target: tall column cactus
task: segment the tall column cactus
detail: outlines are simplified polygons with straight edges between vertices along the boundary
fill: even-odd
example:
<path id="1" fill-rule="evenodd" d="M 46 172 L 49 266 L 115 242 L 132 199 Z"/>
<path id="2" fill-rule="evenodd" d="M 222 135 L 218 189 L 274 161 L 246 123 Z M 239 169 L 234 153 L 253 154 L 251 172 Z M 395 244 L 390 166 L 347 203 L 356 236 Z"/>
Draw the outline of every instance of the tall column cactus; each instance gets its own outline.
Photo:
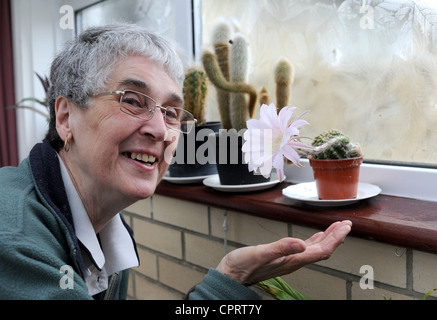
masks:
<path id="1" fill-rule="evenodd" d="M 246 128 L 246 121 L 253 116 L 257 99 L 257 93 L 254 87 L 246 83 L 248 75 L 249 61 L 249 52 L 247 40 L 241 35 L 236 36 L 234 40 L 231 41 L 231 26 L 224 22 L 218 25 L 214 32 L 214 41 L 215 55 L 207 50 L 203 53 L 202 62 L 205 70 L 210 80 L 217 87 L 218 102 L 223 128 L 240 130 Z M 249 100 L 246 99 L 246 95 L 249 95 Z M 229 46 L 230 40 L 232 44 Z"/>
<path id="2" fill-rule="evenodd" d="M 217 62 L 220 70 L 225 80 L 228 81 L 230 80 L 229 53 L 230 49 L 230 45 L 229 41 L 232 36 L 231 26 L 227 22 L 218 23 L 214 30 L 213 34 L 213 38 L 214 50 L 217 58 Z M 229 107 L 230 109 L 230 93 L 227 91 L 216 87 L 217 94 L 217 98 L 222 125 L 223 129 L 228 129 L 232 128 Z"/>
<path id="3" fill-rule="evenodd" d="M 209 51 L 205 51 L 202 58 L 203 65 L 206 72 L 211 82 L 217 87 L 223 90 L 233 93 L 244 93 L 249 94 L 249 104 L 239 106 L 248 110 L 249 118 L 253 115 L 257 99 L 257 92 L 251 85 L 244 83 L 239 82 L 235 83 L 230 82 L 225 79 L 220 71 L 215 55 Z M 234 121 L 232 121 L 232 125 L 226 128 L 222 122 L 223 129 L 229 129 L 233 128 L 237 130 L 246 128 L 246 123 L 242 124 L 238 127 L 234 126 Z"/>
<path id="4" fill-rule="evenodd" d="M 282 58 L 278 63 L 275 69 L 276 94 L 277 103 L 276 106 L 278 111 L 283 108 L 290 105 L 291 97 L 291 88 L 294 78 L 294 70 L 292 65 L 286 58 Z"/>
<path id="5" fill-rule="evenodd" d="M 241 34 L 237 34 L 233 39 L 229 58 L 230 74 L 230 79 L 232 83 L 245 83 L 248 81 L 248 77 L 250 61 L 249 45 L 247 39 Z M 246 95 L 244 92 L 236 92 L 231 94 L 230 99 L 230 111 L 232 127 L 236 129 L 237 131 L 246 127 L 246 121 L 252 116 L 248 114 L 254 111 L 255 104 L 248 106 Z"/>
<path id="6" fill-rule="evenodd" d="M 205 102 L 208 89 L 207 86 L 207 78 L 206 73 L 202 70 L 195 68 L 190 68 L 185 75 L 183 91 L 185 108 L 188 111 L 192 113 L 197 120 L 197 125 L 201 125 L 205 123 Z"/>
<path id="7" fill-rule="evenodd" d="M 241 34 L 232 35 L 232 28 L 227 22 L 221 22 L 214 28 L 213 39 L 215 54 L 205 49 L 202 59 L 203 66 L 210 80 L 217 89 L 217 97 L 223 129 L 229 129 L 233 128 L 238 130 L 246 128 L 246 121 L 253 116 L 255 110 L 258 97 L 258 93 L 254 87 L 247 83 L 250 60 L 249 44 L 246 38 Z M 278 63 L 275 70 L 276 93 L 277 105 L 278 111 L 285 106 L 289 106 L 291 98 L 291 88 L 294 78 L 294 69 L 291 63 L 287 59 L 283 58 Z M 269 104 L 269 94 L 266 88 L 263 88 L 260 93 L 260 104 Z M 249 100 L 246 99 L 248 94 Z"/>

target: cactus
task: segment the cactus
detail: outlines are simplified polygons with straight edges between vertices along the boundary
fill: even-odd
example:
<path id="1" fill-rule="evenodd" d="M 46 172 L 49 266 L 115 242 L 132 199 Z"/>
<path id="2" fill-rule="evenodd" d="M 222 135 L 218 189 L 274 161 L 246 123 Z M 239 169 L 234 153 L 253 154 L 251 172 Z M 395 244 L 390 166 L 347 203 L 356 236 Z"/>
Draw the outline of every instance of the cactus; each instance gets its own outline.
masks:
<path id="1" fill-rule="evenodd" d="M 282 108 L 290 105 L 291 95 L 291 89 L 292 83 L 294 79 L 294 70 L 292 65 L 286 58 L 282 58 L 278 63 L 275 69 L 276 94 L 276 99 L 277 104 L 276 105 L 279 112 Z"/>
<path id="2" fill-rule="evenodd" d="M 213 40 L 215 53 L 217 58 L 217 62 L 220 70 L 225 80 L 228 81 L 230 80 L 229 53 L 230 49 L 230 45 L 229 41 L 231 38 L 231 27 L 227 22 L 218 23 L 214 30 L 213 35 Z M 217 98 L 222 125 L 223 129 L 228 129 L 232 128 L 232 126 L 229 109 L 230 107 L 230 93 L 217 87 Z"/>
<path id="3" fill-rule="evenodd" d="M 242 34 L 238 34 L 233 37 L 231 27 L 227 22 L 220 22 L 216 27 L 213 34 L 213 39 L 215 55 L 208 51 L 204 52 L 202 59 L 203 66 L 211 82 L 216 86 L 218 103 L 223 129 L 246 129 L 246 121 L 252 117 L 256 106 L 257 96 L 257 92 L 252 86 L 247 83 L 250 55 L 248 42 Z M 249 95 L 249 99 L 247 102 L 247 95 Z"/>
<path id="4" fill-rule="evenodd" d="M 243 35 L 237 34 L 232 42 L 229 59 L 230 75 L 230 81 L 233 83 L 246 83 L 248 79 L 250 55 L 248 41 Z M 232 127 L 236 129 L 237 131 L 246 127 L 246 121 L 253 115 L 248 113 L 252 113 L 255 107 L 255 103 L 248 106 L 245 93 L 241 92 L 236 92 L 231 94 L 230 99 L 230 114 Z"/>
<path id="5" fill-rule="evenodd" d="M 190 68 L 187 72 L 185 76 L 183 92 L 184 95 L 185 107 L 186 110 L 192 113 L 197 120 L 197 125 L 201 125 L 205 123 L 205 101 L 208 89 L 207 86 L 207 78 L 206 73 L 202 70 L 195 68 Z"/>
<path id="6" fill-rule="evenodd" d="M 245 105 L 241 105 L 240 108 L 244 108 L 248 111 L 249 117 L 252 117 L 255 107 L 257 99 L 257 92 L 251 85 L 244 83 L 239 82 L 235 83 L 230 82 L 225 79 L 219 69 L 218 63 L 216 58 L 212 52 L 205 51 L 202 57 L 202 62 L 205 70 L 210 80 L 214 85 L 220 89 L 233 93 L 244 93 L 249 94 L 249 103 Z M 226 128 L 222 118 L 222 125 L 223 129 L 229 129 L 233 128 L 237 130 L 246 128 L 246 124 L 242 123 L 239 127 L 234 125 L 234 121 L 232 119 L 232 126 Z"/>
<path id="7" fill-rule="evenodd" d="M 264 105 L 262 104 L 268 105 L 270 104 L 270 100 L 268 90 L 264 87 L 262 87 L 262 88 L 259 95 L 259 101 L 260 105 Z"/>
<path id="8" fill-rule="evenodd" d="M 238 131 L 246 128 L 246 121 L 254 116 L 258 95 L 254 87 L 247 83 L 250 60 L 249 44 L 245 37 L 241 34 L 232 35 L 232 28 L 227 22 L 219 22 L 215 28 L 213 34 L 214 51 L 215 55 L 212 52 L 205 50 L 202 57 L 203 66 L 210 80 L 217 89 L 217 97 L 221 120 L 223 129 L 235 129 Z M 292 64 L 284 58 L 279 61 L 275 70 L 275 79 L 277 87 L 276 94 L 278 111 L 282 108 L 289 105 L 291 97 L 291 88 L 294 78 L 294 70 Z M 260 93 L 260 104 L 269 104 L 269 94 L 264 87 Z M 247 95 L 249 95 L 249 99 L 247 102 Z"/>
<path id="9" fill-rule="evenodd" d="M 350 142 L 350 139 L 341 132 L 337 130 L 331 130 L 321 134 L 314 139 L 312 145 L 315 149 L 310 153 L 314 159 L 341 159 L 358 157 L 362 156 L 362 152 L 360 147 L 356 144 Z"/>

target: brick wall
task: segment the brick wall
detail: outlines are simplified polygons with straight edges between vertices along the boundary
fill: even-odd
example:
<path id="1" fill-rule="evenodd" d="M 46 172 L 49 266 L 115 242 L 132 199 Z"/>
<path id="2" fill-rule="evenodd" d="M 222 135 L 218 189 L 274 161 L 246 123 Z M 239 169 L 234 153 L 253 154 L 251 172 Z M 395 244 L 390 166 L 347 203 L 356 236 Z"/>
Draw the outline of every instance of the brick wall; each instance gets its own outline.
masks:
<path id="1" fill-rule="evenodd" d="M 304 239 L 319 231 L 314 229 L 266 219 L 157 195 L 152 198 L 140 201 L 125 210 L 125 218 L 134 230 L 141 262 L 140 267 L 132 269 L 128 293 L 129 299 L 182 299 L 190 288 L 201 281 L 208 269 L 217 265 L 225 253 L 242 246 L 266 243 L 288 236 Z M 349 236 L 329 260 L 310 265 L 282 278 L 291 285 L 314 299 L 377 299 L 420 299 L 426 292 L 437 287 L 437 278 L 433 275 L 437 267 L 437 255 Z M 372 285 L 367 278 L 371 276 L 373 271 L 373 289 L 362 289 L 359 282 L 368 287 Z"/>

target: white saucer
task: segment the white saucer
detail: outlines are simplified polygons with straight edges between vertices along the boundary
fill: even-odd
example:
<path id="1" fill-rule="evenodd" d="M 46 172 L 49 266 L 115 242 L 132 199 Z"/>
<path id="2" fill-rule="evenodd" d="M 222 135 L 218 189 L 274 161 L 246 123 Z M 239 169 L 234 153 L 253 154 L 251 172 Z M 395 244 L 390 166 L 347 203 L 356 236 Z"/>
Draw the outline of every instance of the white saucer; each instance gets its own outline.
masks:
<path id="1" fill-rule="evenodd" d="M 377 196 L 381 191 L 381 190 L 378 186 L 366 183 L 359 183 L 358 188 L 357 198 L 353 199 L 335 200 L 322 200 L 318 199 L 318 197 L 315 180 L 314 182 L 301 183 L 296 185 L 292 185 L 282 190 L 282 194 L 290 199 L 299 200 L 311 205 L 318 206 L 342 206 L 352 204 L 362 200 Z"/>
<path id="2" fill-rule="evenodd" d="M 171 177 L 168 172 L 167 172 L 162 179 L 163 180 L 171 183 L 178 184 L 190 184 L 201 183 L 204 179 L 215 176 L 215 175 L 194 176 L 190 177 Z"/>
<path id="3" fill-rule="evenodd" d="M 254 184 L 232 185 L 222 185 L 220 182 L 219 176 L 215 175 L 203 180 L 203 184 L 214 189 L 218 191 L 227 192 L 251 192 L 255 191 L 264 190 L 272 187 L 280 182 L 276 174 L 271 174 L 271 180 L 267 182 Z"/>

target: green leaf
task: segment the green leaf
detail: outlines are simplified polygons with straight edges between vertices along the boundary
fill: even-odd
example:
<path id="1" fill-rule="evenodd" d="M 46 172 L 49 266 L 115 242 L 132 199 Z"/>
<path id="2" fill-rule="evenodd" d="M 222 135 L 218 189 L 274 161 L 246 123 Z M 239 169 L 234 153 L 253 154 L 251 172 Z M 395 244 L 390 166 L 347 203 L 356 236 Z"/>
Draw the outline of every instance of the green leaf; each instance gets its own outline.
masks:
<path id="1" fill-rule="evenodd" d="M 262 281 L 256 284 L 259 287 L 272 296 L 278 300 L 310 300 L 312 299 L 297 290 L 293 288 L 280 277 L 276 277 L 268 280 Z"/>
<path id="2" fill-rule="evenodd" d="M 47 102 L 45 101 L 40 100 L 40 99 L 29 97 L 30 98 L 25 98 L 21 100 L 16 104 L 19 105 L 24 102 L 27 101 L 35 102 L 43 106 L 47 107 Z"/>
<path id="3" fill-rule="evenodd" d="M 437 289 L 434 289 L 425 294 L 422 298 L 422 300 L 426 300 L 430 295 L 434 293 Z"/>

